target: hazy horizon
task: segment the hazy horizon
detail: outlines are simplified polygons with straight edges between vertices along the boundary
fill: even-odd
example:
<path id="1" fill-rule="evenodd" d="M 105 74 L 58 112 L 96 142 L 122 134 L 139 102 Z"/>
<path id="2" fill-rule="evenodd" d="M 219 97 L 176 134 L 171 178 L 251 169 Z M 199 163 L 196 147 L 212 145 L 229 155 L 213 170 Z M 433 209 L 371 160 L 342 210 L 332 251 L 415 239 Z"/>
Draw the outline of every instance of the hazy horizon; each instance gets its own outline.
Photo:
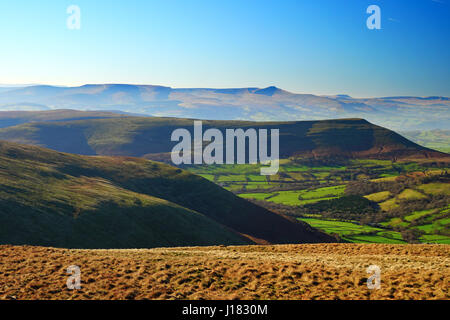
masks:
<path id="1" fill-rule="evenodd" d="M 203 89 L 221 90 L 226 89 L 238 89 L 255 88 L 262 89 L 271 87 L 275 87 L 284 91 L 294 94 L 298 94 L 313 95 L 322 97 L 343 96 L 348 96 L 352 98 L 359 99 L 371 99 L 378 98 L 401 97 L 413 97 L 422 98 L 435 97 L 450 98 L 450 94 L 449 96 L 438 95 L 439 96 L 431 95 L 401 95 L 379 96 L 361 96 L 351 95 L 345 92 L 324 94 L 317 94 L 309 92 L 296 92 L 288 90 L 276 85 L 268 85 L 260 87 L 256 86 L 240 87 L 177 87 L 169 85 L 154 84 L 144 83 L 85 83 L 78 85 L 71 85 L 49 84 L 45 83 L 27 84 L 10 84 L 0 83 L 0 88 L 18 88 L 40 86 L 45 86 L 67 88 L 77 88 L 90 85 L 94 86 L 109 85 L 119 85 L 142 86 L 165 87 L 177 90 L 190 89 L 200 90 Z"/>

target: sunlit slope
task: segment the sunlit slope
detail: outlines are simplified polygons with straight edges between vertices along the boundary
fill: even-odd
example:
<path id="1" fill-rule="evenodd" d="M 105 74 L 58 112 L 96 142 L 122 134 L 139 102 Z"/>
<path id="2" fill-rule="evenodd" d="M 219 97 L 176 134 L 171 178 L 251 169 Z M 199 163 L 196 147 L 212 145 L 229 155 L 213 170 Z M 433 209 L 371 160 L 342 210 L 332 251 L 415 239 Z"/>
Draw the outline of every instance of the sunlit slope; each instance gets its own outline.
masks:
<path id="1" fill-rule="evenodd" d="M 239 198 L 202 178 L 170 166 L 142 159 L 130 158 L 90 157 L 66 154 L 40 148 L 0 142 L 0 244 L 26 244 L 65 247 L 90 248 L 135 248 L 167 246 L 222 244 L 247 244 L 253 242 L 240 234 L 274 243 L 330 241 L 330 238 L 303 225 L 293 222 Z"/>

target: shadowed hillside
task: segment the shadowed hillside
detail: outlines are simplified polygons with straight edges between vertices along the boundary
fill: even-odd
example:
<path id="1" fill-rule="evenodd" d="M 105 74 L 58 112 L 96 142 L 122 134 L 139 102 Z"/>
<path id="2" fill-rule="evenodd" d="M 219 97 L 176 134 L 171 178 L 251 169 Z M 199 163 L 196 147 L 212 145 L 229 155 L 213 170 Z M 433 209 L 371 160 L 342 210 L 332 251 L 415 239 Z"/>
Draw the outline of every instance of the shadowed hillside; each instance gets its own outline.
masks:
<path id="1" fill-rule="evenodd" d="M 139 248 L 165 246 L 227 244 L 248 244 L 254 241 L 274 243 L 327 242 L 333 239 L 303 224 L 294 222 L 242 199 L 202 178 L 171 166 L 142 159 L 131 158 L 91 157 L 65 154 L 45 149 L 0 141 L 0 244 L 23 244 L 78 248 Z"/>
<path id="2" fill-rule="evenodd" d="M 36 145 L 60 151 L 88 155 L 111 155 L 144 157 L 161 160 L 168 159 L 168 154 L 176 143 L 170 141 L 171 134 L 175 129 L 184 128 L 193 131 L 193 119 L 163 118 L 129 117 L 111 119 L 96 119 L 56 122 L 36 122 L 0 129 L 0 139 L 21 143 Z M 289 156 L 326 157 L 340 156 L 351 157 L 367 157 L 383 159 L 392 159 L 410 157 L 418 158 L 445 157 L 446 155 L 418 145 L 390 130 L 372 124 L 362 119 L 342 119 L 336 120 L 285 122 L 254 122 L 232 121 L 203 121 L 203 129 L 218 128 L 223 132 L 229 128 L 280 129 L 280 157 L 284 158 Z"/>

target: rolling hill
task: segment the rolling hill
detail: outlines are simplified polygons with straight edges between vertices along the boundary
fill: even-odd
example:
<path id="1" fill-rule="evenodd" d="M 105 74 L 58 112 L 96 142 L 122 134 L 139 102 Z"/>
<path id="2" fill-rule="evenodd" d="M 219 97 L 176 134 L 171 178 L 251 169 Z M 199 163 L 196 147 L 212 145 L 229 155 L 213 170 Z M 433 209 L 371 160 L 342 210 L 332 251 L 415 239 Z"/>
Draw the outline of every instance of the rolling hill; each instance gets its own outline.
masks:
<path id="1" fill-rule="evenodd" d="M 219 245 L 265 243 L 328 242 L 334 239 L 303 224 L 297 223 L 246 201 L 202 178 L 177 168 L 143 159 L 124 157 L 91 157 L 67 154 L 41 148 L 0 141 L 0 244 L 35 245 L 74 248 L 142 248 L 193 245 Z"/>
<path id="2" fill-rule="evenodd" d="M 32 122 L 0 129 L 0 139 L 18 143 L 28 144 L 45 147 L 59 151 L 87 155 L 132 156 L 160 160 L 170 160 L 169 154 L 176 143 L 170 141 L 171 134 L 175 129 L 184 128 L 193 131 L 193 119 L 146 117 L 118 117 L 116 118 L 95 119 L 49 122 Z M 369 157 L 383 159 L 392 159 L 409 157 L 420 158 L 444 157 L 448 155 L 417 145 L 398 134 L 385 128 L 374 125 L 363 119 L 341 119 L 334 120 L 283 122 L 213 121 L 215 120 L 203 121 L 204 130 L 211 128 L 217 128 L 223 132 L 230 128 L 280 129 L 280 157 L 284 158 L 295 155 L 310 157 Z"/>
<path id="3" fill-rule="evenodd" d="M 311 94 L 302 94 L 292 93 L 273 86 L 265 88 L 246 88 L 224 89 L 193 88 L 179 89 L 168 87 L 149 85 L 109 84 L 92 84 L 78 87 L 33 86 L 9 88 L 0 88 L 0 110 L 41 110 L 64 109 L 93 110 L 117 110 L 154 116 L 185 117 L 203 119 L 225 120 L 227 119 L 261 121 L 318 120 L 340 118 L 363 118 L 382 126 L 395 130 L 420 130 L 447 129 L 450 121 L 450 99 L 446 97 L 404 97 L 354 98 L 347 95 L 320 96 Z"/>
<path id="4" fill-rule="evenodd" d="M 69 110 L 59 109 L 61 110 L 39 111 L 0 111 L 0 128 L 3 128 L 31 122 L 47 122 L 70 121 L 77 120 L 100 119 L 124 117 L 128 115 L 123 112 L 113 111 L 115 112 Z"/>

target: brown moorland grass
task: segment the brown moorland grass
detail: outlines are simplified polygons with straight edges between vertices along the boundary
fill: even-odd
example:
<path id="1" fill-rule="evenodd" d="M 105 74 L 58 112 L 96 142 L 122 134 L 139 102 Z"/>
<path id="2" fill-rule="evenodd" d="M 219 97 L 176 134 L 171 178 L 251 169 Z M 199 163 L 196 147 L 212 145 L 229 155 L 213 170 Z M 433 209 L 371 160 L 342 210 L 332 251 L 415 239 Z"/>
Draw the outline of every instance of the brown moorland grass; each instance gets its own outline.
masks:
<path id="1" fill-rule="evenodd" d="M 449 299 L 450 261 L 450 245 L 336 244 L 309 244 L 303 245 L 204 247 L 113 250 L 80 250 L 22 246 L 0 246 L 0 299 Z M 381 289 L 369 290 L 366 284 L 367 277 L 366 268 L 373 263 L 381 267 Z M 66 286 L 68 275 L 66 270 L 71 264 L 81 267 L 81 290 L 69 290 Z"/>

